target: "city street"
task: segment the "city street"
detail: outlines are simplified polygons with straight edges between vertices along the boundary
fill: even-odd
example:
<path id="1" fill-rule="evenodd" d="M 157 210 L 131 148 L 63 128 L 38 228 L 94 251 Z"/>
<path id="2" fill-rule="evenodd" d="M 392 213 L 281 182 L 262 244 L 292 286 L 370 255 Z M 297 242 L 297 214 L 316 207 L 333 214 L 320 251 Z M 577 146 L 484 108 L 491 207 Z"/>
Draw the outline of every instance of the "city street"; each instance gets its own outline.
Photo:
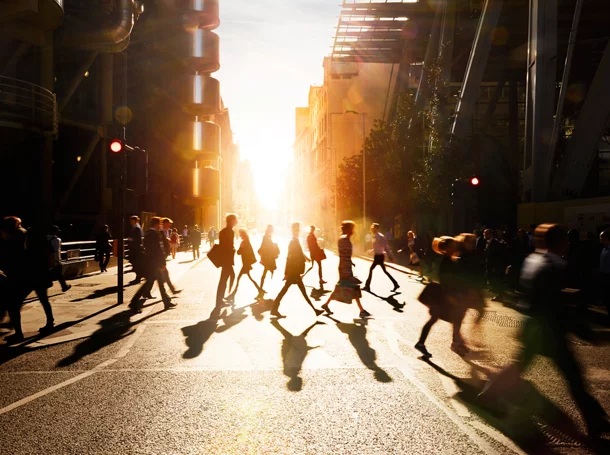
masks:
<path id="1" fill-rule="evenodd" d="M 363 305 L 374 317 L 365 321 L 359 319 L 356 306 L 332 302 L 333 315 L 316 317 L 294 286 L 287 294 L 279 310 L 288 317 L 277 321 L 269 316 L 270 301 L 255 303 L 256 290 L 247 279 L 242 280 L 234 306 L 228 306 L 216 317 L 212 314 L 219 271 L 205 258 L 193 262 L 190 253 L 181 253 L 169 266 L 173 282 L 184 291 L 173 298 L 178 307 L 165 312 L 159 299 L 147 301 L 142 314 L 133 315 L 126 305 L 117 305 L 112 283 L 116 270 L 71 281 L 73 288 L 66 294 L 51 292 L 57 323 L 63 332 L 16 347 L 0 346 L 0 452 L 7 454 L 131 454 L 433 454 L 592 453 L 583 438 L 584 427 L 563 380 L 548 359 L 538 358 L 526 376 L 518 401 L 505 416 L 496 414 L 476 400 L 488 374 L 508 363 L 517 346 L 514 338 L 524 319 L 513 309 L 491 301 L 480 325 L 475 325 L 475 313 L 468 314 L 463 331 L 473 350 L 464 360 L 450 350 L 451 331 L 448 323 L 440 322 L 433 328 L 427 345 L 434 357 L 424 362 L 413 347 L 428 316 L 427 308 L 416 300 L 423 287 L 403 266 L 388 270 L 401 284 L 400 293 L 392 294 L 390 281 L 377 268 L 371 288 L 375 294 L 364 293 Z M 610 411 L 610 353 L 608 329 L 595 325 L 603 345 L 594 347 L 575 339 L 573 347 L 584 366 L 593 395 Z M 33 335 L 43 311 L 35 300 L 23 308 L 26 337 Z M 281 256 L 275 276 L 264 284 L 270 300 L 281 290 L 285 256 Z M 329 259 L 323 262 L 328 293 L 337 278 L 337 257 L 328 251 Z M 371 261 L 355 258 L 355 274 L 364 281 Z M 318 282 L 316 267 L 303 279 L 310 294 Z M 317 308 L 326 300 L 327 293 L 313 291 Z M 258 280 L 263 267 L 256 265 L 252 274 Z M 131 285 L 126 292 L 126 303 L 135 290 Z M 286 252 L 286 239 L 279 246 Z"/>

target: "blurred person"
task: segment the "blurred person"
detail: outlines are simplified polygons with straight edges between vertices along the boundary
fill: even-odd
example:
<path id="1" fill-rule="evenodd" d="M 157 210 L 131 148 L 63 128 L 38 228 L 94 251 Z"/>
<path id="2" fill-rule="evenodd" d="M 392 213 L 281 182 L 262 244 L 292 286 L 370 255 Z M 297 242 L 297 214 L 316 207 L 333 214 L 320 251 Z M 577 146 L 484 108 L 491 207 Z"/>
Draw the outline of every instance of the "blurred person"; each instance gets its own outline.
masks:
<path id="1" fill-rule="evenodd" d="M 306 274 L 313 269 L 315 263 L 318 265 L 319 277 L 319 283 L 321 288 L 326 283 L 323 279 L 322 261 L 326 259 L 326 255 L 323 249 L 318 245 L 318 241 L 315 232 L 316 229 L 314 225 L 310 226 L 310 231 L 307 237 L 307 243 L 310 254 L 311 266 L 305 273 Z"/>
<path id="2" fill-rule="evenodd" d="M 261 245 L 258 251 L 261 259 L 260 261 L 264 268 L 260 285 L 261 292 L 264 294 L 264 281 L 269 271 L 272 277 L 274 272 L 277 268 L 276 261 L 281 253 L 277 244 L 273 242 L 273 237 L 274 228 L 272 225 L 268 225 L 264 234 Z"/>
<path id="3" fill-rule="evenodd" d="M 190 245 L 190 231 L 188 225 L 184 225 L 183 229 L 182 230 L 182 243 L 185 249 L 185 251 L 189 249 Z"/>
<path id="4" fill-rule="evenodd" d="M 527 235 L 529 240 L 530 248 L 530 253 L 535 251 L 536 248 L 535 233 L 537 226 L 536 224 L 530 224 L 528 229 L 527 231 Z"/>
<path id="5" fill-rule="evenodd" d="M 568 250 L 568 236 L 565 228 L 556 224 L 540 225 L 536 230 L 534 244 L 540 248 L 545 248 L 546 252 L 539 250 L 526 258 L 521 277 L 521 284 L 528 294 L 529 306 L 529 316 L 520 334 L 521 347 L 516 356 L 516 360 L 496 376 L 488 381 L 480 397 L 487 400 L 501 399 L 518 386 L 520 379 L 537 355 L 548 357 L 554 362 L 567 382 L 570 392 L 580 411 L 590 437 L 598 438 L 601 432 L 610 431 L 608 417 L 602 407 L 587 391 L 579 362 L 575 358 L 567 335 L 572 324 L 571 317 L 563 303 L 562 291 L 565 286 L 567 263 L 564 258 Z"/>
<path id="6" fill-rule="evenodd" d="M 162 229 L 158 233 L 161 239 L 162 243 L 162 249 L 164 253 L 166 259 L 172 253 L 171 242 L 171 236 L 173 232 L 172 226 L 174 222 L 169 218 L 166 217 L 162 219 Z M 162 277 L 164 281 L 168 286 L 170 290 L 174 295 L 183 291 L 176 289 L 171 281 L 167 267 L 166 266 L 161 269 Z"/>
<path id="7" fill-rule="evenodd" d="M 512 289 L 519 290 L 519 279 L 522 267 L 526 257 L 530 254 L 530 240 L 525 230 L 519 229 L 512 243 L 510 265 L 509 281 L 511 285 Z"/>
<path id="8" fill-rule="evenodd" d="M 419 273 L 419 281 L 423 281 L 424 277 L 422 269 L 421 260 L 424 255 L 424 248 L 421 242 L 414 231 L 410 230 L 407 234 L 407 248 L 409 252 L 409 262 L 411 266 L 416 267 Z M 400 253 L 401 249 L 397 252 Z"/>
<path id="9" fill-rule="evenodd" d="M 451 237 L 443 237 L 433 242 L 434 250 L 442 255 L 439 273 L 439 283 L 430 283 L 422 293 L 420 300 L 430 308 L 430 319 L 423 327 L 418 341 L 414 347 L 427 358 L 433 356 L 426 348 L 425 343 L 432 327 L 441 319 L 448 321 L 453 324 L 453 334 L 451 346 L 451 350 L 462 356 L 466 355 L 469 351 L 460 333 L 463 317 L 464 307 L 460 301 L 463 297 L 462 276 L 455 258 L 457 251 L 458 245 L 455 239 Z M 426 302 L 424 295 L 434 289 L 434 296 L 430 302 Z"/>
<path id="10" fill-rule="evenodd" d="M 606 308 L 608 313 L 608 317 L 610 318 L 610 230 L 604 230 L 600 235 L 600 241 L 603 248 L 600 254 L 599 268 L 599 272 L 600 294 L 602 301 Z"/>
<path id="11" fill-rule="evenodd" d="M 221 272 L 219 283 L 217 288 L 216 303 L 216 307 L 219 308 L 223 306 L 227 284 L 227 280 L 229 280 L 229 289 L 232 289 L 235 278 L 235 273 L 233 268 L 235 251 L 234 244 L 234 228 L 238 225 L 237 215 L 231 213 L 226 216 L 226 227 L 219 232 L 219 242 L 218 247 L 221 253 L 221 258 L 220 262 Z"/>
<path id="12" fill-rule="evenodd" d="M 239 286 L 240 281 L 243 275 L 247 276 L 257 289 L 258 293 L 256 298 L 260 299 L 264 297 L 264 293 L 257 283 L 254 280 L 250 274 L 253 265 L 257 262 L 249 236 L 245 229 L 239 229 L 239 235 L 241 239 L 241 243 L 239 248 L 236 253 L 242 257 L 242 267 L 237 277 L 235 287 L 228 297 L 226 299 L 228 302 L 233 303 Z"/>
<path id="13" fill-rule="evenodd" d="M 216 239 L 216 232 L 214 226 L 211 226 L 207 234 L 209 246 L 212 247 Z"/>
<path id="14" fill-rule="evenodd" d="M 292 224 L 292 238 L 289 244 L 286 264 L 284 278 L 286 282 L 284 286 L 274 301 L 273 306 L 271 311 L 271 315 L 280 318 L 286 317 L 279 313 L 279 307 L 282 299 L 288 290 L 292 285 L 296 284 L 301 292 L 306 301 L 318 316 L 324 312 L 315 308 L 308 296 L 302 280 L 302 276 L 305 271 L 305 262 L 310 260 L 304 254 L 299 240 L 300 230 L 300 223 L 296 222 Z"/>
<path id="15" fill-rule="evenodd" d="M 59 235 L 61 232 L 57 226 L 53 225 L 50 229 L 50 233 L 47 235 L 47 239 L 50 243 L 53 256 L 51 270 L 51 279 L 60 283 L 63 292 L 67 292 L 72 286 L 68 285 L 63 275 L 61 260 L 61 255 L 62 241 Z"/>
<path id="16" fill-rule="evenodd" d="M 136 277 L 131 282 L 131 284 L 136 284 L 140 282 L 144 276 L 142 260 L 143 260 L 143 248 L 142 244 L 143 240 L 143 230 L 140 224 L 140 219 L 136 214 L 130 217 L 131 229 L 128 240 L 129 256 L 129 260 L 132 265 L 133 270 L 136 274 Z"/>
<path id="17" fill-rule="evenodd" d="M 201 232 L 197 224 L 195 224 L 189 233 L 190 237 L 190 242 L 193 254 L 193 260 L 200 258 L 201 234 Z"/>
<path id="18" fill-rule="evenodd" d="M 111 239 L 111 234 L 109 233 L 109 229 L 108 225 L 104 225 L 101 230 L 96 239 L 96 254 L 97 262 L 99 262 L 100 270 L 101 273 L 107 272 L 107 267 L 110 261 L 111 249 L 112 248 L 110 243 Z"/>
<path id="19" fill-rule="evenodd" d="M 360 285 L 362 282 L 353 275 L 353 266 L 352 257 L 353 247 L 351 242 L 351 238 L 355 232 L 355 223 L 352 221 L 342 221 L 341 228 L 342 235 L 338 241 L 339 263 L 339 281 L 336 285 L 334 290 L 327 301 L 321 308 L 328 314 L 333 314 L 329 307 L 330 302 L 334 300 L 344 303 L 350 304 L 355 300 L 360 312 L 360 318 L 371 317 L 370 313 L 364 309 L 360 301 L 362 295 Z"/>
<path id="20" fill-rule="evenodd" d="M 145 274 L 145 282 L 135 294 L 131 300 L 129 307 L 133 309 L 136 313 L 141 313 L 142 298 L 153 298 L 150 294 L 155 281 L 157 282 L 164 306 L 166 310 L 177 306 L 170 299 L 165 289 L 164 282 L 164 277 L 162 271 L 166 266 L 166 257 L 163 245 L 161 230 L 161 219 L 158 217 L 153 217 L 150 222 L 150 228 L 146 231 L 143 242 L 144 244 L 143 269 Z"/>
<path id="21" fill-rule="evenodd" d="M 180 237 L 176 228 L 175 228 L 171 230 L 170 239 L 170 247 L 171 251 L 172 259 L 175 259 L 177 251 L 178 251 L 180 244 Z"/>
<path id="22" fill-rule="evenodd" d="M 491 299 L 494 301 L 502 301 L 504 292 L 504 281 L 506 264 L 505 263 L 505 244 L 502 243 L 496 238 L 495 233 L 492 229 L 486 229 L 484 232 L 484 237 L 486 241 L 485 256 L 486 275 L 490 288 L 496 295 Z"/>
<path id="23" fill-rule="evenodd" d="M 52 285 L 50 270 L 54 267 L 55 259 L 52 245 L 43 231 L 32 227 L 26 231 L 26 258 L 28 270 L 26 284 L 22 294 L 21 305 L 29 293 L 33 291 L 35 292 L 44 310 L 46 318 L 46 325 L 39 329 L 40 333 L 51 332 L 54 328 L 54 318 L 52 309 L 48 295 L 48 290 Z"/>
<path id="24" fill-rule="evenodd" d="M 366 291 L 370 291 L 370 286 L 372 279 L 373 270 L 378 266 L 380 266 L 382 270 L 390 280 L 394 286 L 391 292 L 396 292 L 400 287 L 398 283 L 388 272 L 385 265 L 385 254 L 389 256 L 390 262 L 394 260 L 392 252 L 385 237 L 380 232 L 379 224 L 373 223 L 371 226 L 371 232 L 373 240 L 373 244 L 374 258 L 373 263 L 370 268 L 368 277 L 363 290 Z"/>

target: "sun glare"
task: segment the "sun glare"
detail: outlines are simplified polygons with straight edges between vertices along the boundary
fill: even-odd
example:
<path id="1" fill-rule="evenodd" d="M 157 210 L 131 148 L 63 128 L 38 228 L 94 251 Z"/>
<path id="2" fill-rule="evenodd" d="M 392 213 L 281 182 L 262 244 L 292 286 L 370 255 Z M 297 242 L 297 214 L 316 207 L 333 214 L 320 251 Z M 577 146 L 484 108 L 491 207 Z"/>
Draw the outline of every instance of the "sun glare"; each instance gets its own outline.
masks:
<path id="1" fill-rule="evenodd" d="M 257 155 L 265 158 L 252 161 L 252 166 L 255 190 L 262 206 L 268 210 L 278 210 L 281 199 L 285 195 L 287 168 L 290 157 L 289 152 L 282 153 L 278 150 L 269 150 L 264 153 L 258 153 Z"/>

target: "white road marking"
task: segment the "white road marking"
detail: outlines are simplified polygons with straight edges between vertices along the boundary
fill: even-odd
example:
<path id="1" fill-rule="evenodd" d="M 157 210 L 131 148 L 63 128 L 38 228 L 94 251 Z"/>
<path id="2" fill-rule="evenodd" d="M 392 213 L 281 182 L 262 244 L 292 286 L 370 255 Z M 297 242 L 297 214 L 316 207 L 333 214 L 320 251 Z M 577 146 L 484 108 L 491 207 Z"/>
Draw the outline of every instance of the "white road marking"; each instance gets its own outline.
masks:
<path id="1" fill-rule="evenodd" d="M 47 388 L 41 391 L 24 398 L 5 407 L 0 409 L 0 415 L 7 413 L 18 408 L 67 386 L 73 384 L 89 377 L 97 373 L 116 362 L 127 355 L 134 344 L 141 335 L 145 328 L 144 326 L 139 326 L 133 335 L 127 339 L 125 346 L 112 358 L 101 363 L 92 369 L 60 383 Z"/>
<path id="2" fill-rule="evenodd" d="M 500 453 L 495 450 L 463 421 L 461 417 L 453 411 L 435 396 L 435 394 L 422 382 L 416 378 L 412 370 L 405 365 L 399 365 L 398 370 L 422 393 L 426 396 L 431 403 L 446 414 L 448 418 L 486 454 L 496 454 Z M 403 360 L 408 364 L 413 360 L 405 355 L 400 351 L 397 341 L 398 339 L 407 342 L 399 336 L 395 330 L 393 324 L 389 322 L 384 332 L 390 348 L 396 356 Z M 504 445 L 507 449 L 511 450 L 515 447 L 514 443 L 506 444 L 500 440 L 502 438 L 493 438 L 498 442 Z"/>

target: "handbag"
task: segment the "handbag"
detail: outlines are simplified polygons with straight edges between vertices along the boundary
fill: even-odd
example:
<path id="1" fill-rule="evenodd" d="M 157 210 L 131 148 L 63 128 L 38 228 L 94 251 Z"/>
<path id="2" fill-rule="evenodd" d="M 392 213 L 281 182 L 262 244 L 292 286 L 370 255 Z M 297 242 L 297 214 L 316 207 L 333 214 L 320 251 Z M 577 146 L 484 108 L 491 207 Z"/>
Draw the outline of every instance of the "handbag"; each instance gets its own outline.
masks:
<path id="1" fill-rule="evenodd" d="M 428 283 L 417 299 L 426 306 L 430 307 L 442 304 L 444 299 L 443 290 L 440 284 L 433 282 Z"/>
<path id="2" fill-rule="evenodd" d="M 207 254 L 208 259 L 212 262 L 213 265 L 217 268 L 221 267 L 222 263 L 222 259 L 223 253 L 218 244 L 214 244 L 210 250 Z"/>

